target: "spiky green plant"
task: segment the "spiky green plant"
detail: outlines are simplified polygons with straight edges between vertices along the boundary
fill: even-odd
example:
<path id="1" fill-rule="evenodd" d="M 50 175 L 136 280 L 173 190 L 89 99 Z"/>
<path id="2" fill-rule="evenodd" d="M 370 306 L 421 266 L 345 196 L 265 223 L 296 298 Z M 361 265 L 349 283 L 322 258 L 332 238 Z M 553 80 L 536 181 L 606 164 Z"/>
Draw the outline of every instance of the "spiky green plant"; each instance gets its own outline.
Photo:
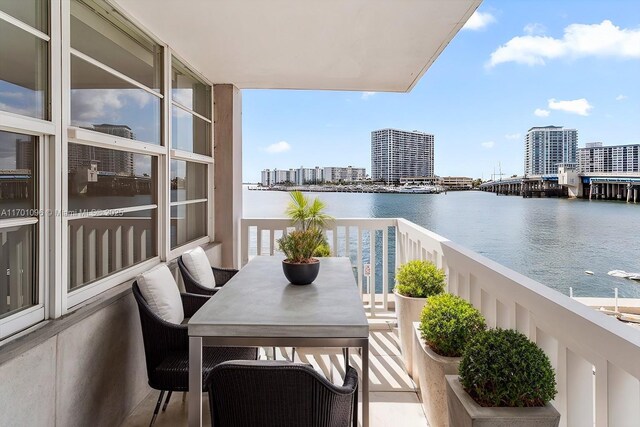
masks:
<path id="1" fill-rule="evenodd" d="M 320 230 L 314 229 L 308 229 L 306 230 L 296 230 L 291 232 L 277 240 L 279 248 L 286 256 L 286 261 L 293 263 L 307 263 L 311 262 L 318 249 L 324 242 L 324 236 Z"/>

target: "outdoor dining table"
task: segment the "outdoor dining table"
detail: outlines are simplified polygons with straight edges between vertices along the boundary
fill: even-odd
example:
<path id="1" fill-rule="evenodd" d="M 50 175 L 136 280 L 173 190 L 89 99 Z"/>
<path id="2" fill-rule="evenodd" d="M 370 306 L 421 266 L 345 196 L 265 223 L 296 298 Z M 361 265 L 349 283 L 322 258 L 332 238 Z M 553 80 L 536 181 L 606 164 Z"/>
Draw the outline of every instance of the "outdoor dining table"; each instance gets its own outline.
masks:
<path id="1" fill-rule="evenodd" d="M 369 416 L 369 326 L 349 258 L 332 257 L 321 258 L 319 275 L 312 284 L 300 286 L 290 284 L 283 274 L 280 256 L 257 256 L 250 261 L 206 303 L 195 314 L 188 322 L 189 346 L 189 389 L 188 418 L 190 427 L 200 427 L 202 423 L 202 346 L 321 347 L 350 348 L 360 348 L 362 363 L 362 426 L 367 427 Z"/>

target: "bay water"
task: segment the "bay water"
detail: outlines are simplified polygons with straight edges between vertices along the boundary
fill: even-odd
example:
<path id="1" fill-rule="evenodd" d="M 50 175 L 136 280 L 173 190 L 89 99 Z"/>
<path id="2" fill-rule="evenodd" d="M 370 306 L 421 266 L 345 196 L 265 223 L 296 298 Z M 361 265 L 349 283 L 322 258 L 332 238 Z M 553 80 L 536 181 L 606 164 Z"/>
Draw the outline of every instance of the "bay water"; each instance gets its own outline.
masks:
<path id="1" fill-rule="evenodd" d="M 304 193 L 313 197 L 320 197 L 327 205 L 327 212 L 337 218 L 389 218 L 402 217 L 542 283 L 567 295 L 571 286 L 575 296 L 614 297 L 614 288 L 618 288 L 620 297 L 640 298 L 640 282 L 610 276 L 606 273 L 614 269 L 640 273 L 640 204 L 611 201 L 597 201 L 544 198 L 525 199 L 517 196 L 503 196 L 477 191 L 464 191 L 439 194 L 321 193 Z M 287 192 L 249 190 L 246 185 L 243 190 L 244 218 L 282 218 L 289 196 Z M 592 271 L 594 275 L 587 275 L 584 271 Z"/>

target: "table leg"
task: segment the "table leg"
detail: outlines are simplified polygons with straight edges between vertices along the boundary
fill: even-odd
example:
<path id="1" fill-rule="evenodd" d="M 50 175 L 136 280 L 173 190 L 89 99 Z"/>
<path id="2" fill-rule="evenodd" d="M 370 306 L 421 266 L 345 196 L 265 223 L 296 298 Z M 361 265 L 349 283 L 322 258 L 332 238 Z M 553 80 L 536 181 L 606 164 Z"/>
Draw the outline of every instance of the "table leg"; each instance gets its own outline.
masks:
<path id="1" fill-rule="evenodd" d="M 366 339 L 362 348 L 362 427 L 369 427 L 369 359 L 369 344 L 368 339 Z"/>
<path id="2" fill-rule="evenodd" d="M 202 427 L 202 341 L 202 337 L 189 337 L 189 378 L 188 415 L 189 427 Z"/>

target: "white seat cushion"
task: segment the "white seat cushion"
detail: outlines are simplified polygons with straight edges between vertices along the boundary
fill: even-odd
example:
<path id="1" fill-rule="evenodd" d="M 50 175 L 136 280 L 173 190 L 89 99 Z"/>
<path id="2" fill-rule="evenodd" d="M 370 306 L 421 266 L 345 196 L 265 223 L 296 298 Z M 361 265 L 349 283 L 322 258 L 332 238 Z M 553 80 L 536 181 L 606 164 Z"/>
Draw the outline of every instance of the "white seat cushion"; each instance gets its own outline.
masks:
<path id="1" fill-rule="evenodd" d="M 204 251 L 201 247 L 198 247 L 187 251 L 182 255 L 182 259 L 189 272 L 198 283 L 204 287 L 211 289 L 215 288 L 216 284 L 212 269 L 208 259 Z"/>
<path id="2" fill-rule="evenodd" d="M 142 294 L 152 311 L 165 321 L 176 324 L 180 324 L 184 319 L 184 312 L 180 293 L 177 285 L 169 269 L 165 263 L 149 271 L 138 276 L 137 281 L 139 287 Z"/>

